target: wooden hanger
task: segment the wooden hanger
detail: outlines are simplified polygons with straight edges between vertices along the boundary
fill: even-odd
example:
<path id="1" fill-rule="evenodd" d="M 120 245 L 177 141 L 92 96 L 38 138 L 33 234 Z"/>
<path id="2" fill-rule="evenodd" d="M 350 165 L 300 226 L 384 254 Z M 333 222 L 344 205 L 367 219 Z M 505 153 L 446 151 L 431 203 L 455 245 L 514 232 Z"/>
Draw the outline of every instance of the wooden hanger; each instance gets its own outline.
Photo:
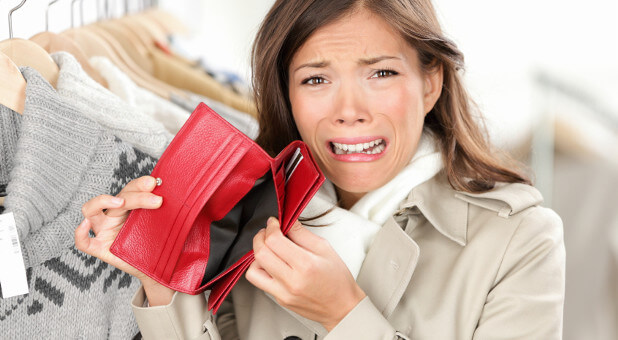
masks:
<path id="1" fill-rule="evenodd" d="M 23 5 L 27 0 L 23 0 L 19 5 L 9 11 L 9 39 L 0 42 L 0 51 L 10 58 L 16 66 L 29 66 L 36 69 L 55 89 L 59 73 L 59 69 L 49 54 L 43 48 L 31 41 L 13 38 L 12 23 L 12 13 Z"/>
<path id="2" fill-rule="evenodd" d="M 7 55 L 0 52 L 0 79 L 3 79 L 0 83 L 0 104 L 4 105 L 12 110 L 21 114 L 23 113 L 26 95 L 25 93 L 26 89 L 26 82 L 18 68 Z"/>
<path id="3" fill-rule="evenodd" d="M 46 12 L 46 19 L 45 32 L 38 33 L 29 39 L 39 45 L 49 53 L 53 53 L 62 51 L 67 52 L 74 56 L 75 58 L 89 77 L 93 79 L 103 86 L 107 88 L 107 82 L 91 65 L 85 53 L 80 46 L 73 40 L 67 36 L 61 36 L 55 33 L 49 32 L 49 7 L 59 0 L 53 0 L 48 4 Z"/>
<path id="4" fill-rule="evenodd" d="M 177 34 L 182 34 L 180 35 L 188 34 L 189 30 L 180 20 L 171 14 L 167 12 L 156 7 L 152 7 L 144 11 L 142 14 L 158 24 L 162 28 L 166 35 Z"/>
<path id="5" fill-rule="evenodd" d="M 18 66 L 28 66 L 37 70 L 55 89 L 60 70 L 51 57 L 42 47 L 31 41 L 14 38 L 0 42 L 0 52 L 3 52 L 7 56 Z"/>
<path id="6" fill-rule="evenodd" d="M 61 33 L 60 35 L 67 37 L 76 42 L 84 51 L 88 58 L 95 56 L 103 56 L 107 58 L 123 72 L 129 76 L 137 85 L 150 91 L 164 98 L 169 98 L 172 91 L 180 91 L 167 85 L 160 81 L 148 76 L 127 54 L 123 47 L 119 45 L 118 41 L 112 36 L 97 25 L 92 24 L 78 28 L 72 28 Z"/>
<path id="7" fill-rule="evenodd" d="M 105 31 L 114 38 L 114 39 L 132 59 L 133 61 L 149 74 L 153 74 L 153 63 L 148 54 L 148 50 L 146 45 L 135 32 L 130 29 L 132 28 L 124 24 L 122 24 L 118 19 L 111 21 L 104 21 L 94 24 Z"/>
<path id="8" fill-rule="evenodd" d="M 151 44 L 154 42 L 158 42 L 163 44 L 167 44 L 169 35 L 166 31 L 166 29 L 144 11 L 122 18 L 126 21 L 133 22 L 140 27 L 147 38 L 147 43 Z"/>
<path id="9" fill-rule="evenodd" d="M 109 45 L 113 47 L 114 51 L 119 55 L 122 62 L 121 64 L 113 63 L 117 66 L 133 80 L 137 85 L 150 91 L 165 99 L 169 99 L 172 92 L 173 94 L 183 97 L 187 96 L 181 91 L 155 78 L 146 72 L 129 57 L 123 47 L 108 32 L 97 26 L 90 25 L 83 28 L 103 38 Z"/>
<path id="10" fill-rule="evenodd" d="M 42 32 L 32 36 L 29 40 L 39 45 L 49 53 L 53 53 L 62 51 L 67 52 L 74 56 L 88 76 L 103 86 L 107 88 L 108 85 L 106 81 L 91 65 L 85 53 L 82 49 L 76 42 L 65 36 L 61 36 L 51 32 Z"/>

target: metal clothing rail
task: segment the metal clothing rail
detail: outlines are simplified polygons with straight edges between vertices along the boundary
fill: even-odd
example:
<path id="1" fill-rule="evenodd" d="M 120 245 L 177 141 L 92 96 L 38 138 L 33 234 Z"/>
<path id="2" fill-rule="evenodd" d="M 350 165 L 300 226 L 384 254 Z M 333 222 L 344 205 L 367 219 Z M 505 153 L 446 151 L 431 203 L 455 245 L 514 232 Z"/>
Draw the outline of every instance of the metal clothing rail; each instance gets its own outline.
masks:
<path id="1" fill-rule="evenodd" d="M 597 119 L 610 129 L 618 132 L 618 111 L 609 109 L 606 108 L 584 90 L 572 84 L 563 81 L 545 72 L 537 72 L 535 75 L 535 83 L 566 96 L 570 99 L 576 101 L 588 109 L 595 117 Z"/>
<path id="2" fill-rule="evenodd" d="M 540 120 L 533 133 L 532 144 L 532 151 L 530 162 L 535 174 L 535 185 L 541 192 L 547 206 L 552 207 L 555 142 L 554 128 L 556 109 L 562 100 L 567 99 L 575 102 L 585 109 L 587 113 L 591 115 L 593 119 L 599 122 L 611 132 L 618 133 L 618 111 L 608 109 L 601 104 L 594 97 L 575 85 L 563 81 L 545 72 L 536 72 L 533 76 L 533 84 L 537 90 L 535 94 L 535 109 L 539 115 Z"/>

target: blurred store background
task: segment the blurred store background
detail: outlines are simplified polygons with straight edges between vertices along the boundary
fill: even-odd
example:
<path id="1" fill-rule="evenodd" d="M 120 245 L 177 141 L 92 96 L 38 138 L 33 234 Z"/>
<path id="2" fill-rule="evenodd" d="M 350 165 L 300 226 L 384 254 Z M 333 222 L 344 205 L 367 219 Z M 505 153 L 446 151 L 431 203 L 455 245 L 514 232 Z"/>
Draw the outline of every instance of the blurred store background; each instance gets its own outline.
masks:
<path id="1" fill-rule="evenodd" d="M 535 174 L 536 184 L 546 199 L 546 203 L 563 217 L 567 252 L 567 296 L 565 308 L 564 339 L 618 339 L 618 0 L 591 0 L 587 1 L 553 0 L 508 2 L 485 0 L 434 0 L 435 6 L 447 36 L 454 40 L 466 56 L 465 78 L 471 93 L 484 114 L 492 142 L 530 165 Z M 260 22 L 274 0 L 185 1 L 160 0 L 158 6 L 171 13 L 187 27 L 187 33 L 178 37 L 195 58 L 201 58 L 214 69 L 231 71 L 247 82 L 250 78 L 249 55 L 252 41 Z M 135 1 L 61 0 L 48 9 L 48 0 L 30 0 L 13 15 L 13 36 L 26 39 L 46 28 L 46 11 L 49 15 L 49 31 L 56 32 L 105 18 L 136 12 L 153 1 Z M 0 0 L 0 18 L 4 17 L 21 0 Z M 8 21 L 0 19 L 0 41 L 9 38 Z"/>

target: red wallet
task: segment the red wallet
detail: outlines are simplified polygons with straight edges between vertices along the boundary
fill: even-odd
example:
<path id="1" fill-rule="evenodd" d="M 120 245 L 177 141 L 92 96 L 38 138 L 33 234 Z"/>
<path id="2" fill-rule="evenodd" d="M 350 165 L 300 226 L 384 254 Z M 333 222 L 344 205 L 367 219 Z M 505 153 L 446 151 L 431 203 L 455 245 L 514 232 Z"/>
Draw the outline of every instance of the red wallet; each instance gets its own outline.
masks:
<path id="1" fill-rule="evenodd" d="M 162 179 L 161 183 L 152 193 L 163 197 L 163 204 L 158 210 L 138 209 L 132 211 L 111 247 L 111 252 L 158 282 L 174 290 L 195 295 L 211 288 L 208 305 L 215 313 L 234 285 L 253 261 L 252 241 L 255 234 L 266 225 L 269 216 L 277 216 L 285 235 L 325 179 L 303 141 L 293 141 L 277 157 L 272 158 L 252 140 L 202 103 L 195 110 L 164 152 L 151 175 Z"/>

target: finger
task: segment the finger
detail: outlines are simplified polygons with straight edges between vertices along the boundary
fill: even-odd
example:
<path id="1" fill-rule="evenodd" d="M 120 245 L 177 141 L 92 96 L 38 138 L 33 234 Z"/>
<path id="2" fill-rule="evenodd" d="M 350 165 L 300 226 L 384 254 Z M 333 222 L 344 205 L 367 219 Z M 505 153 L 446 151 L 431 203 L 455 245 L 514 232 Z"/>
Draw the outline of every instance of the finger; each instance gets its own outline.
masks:
<path id="1" fill-rule="evenodd" d="M 250 266 L 247 271 L 245 275 L 246 279 L 255 286 L 260 289 L 276 297 L 278 291 L 283 291 L 283 286 L 279 282 L 269 275 L 267 271 L 262 268 L 258 263 L 254 261 Z"/>
<path id="2" fill-rule="evenodd" d="M 265 232 L 264 243 L 270 249 L 280 258 L 284 261 L 291 267 L 292 267 L 306 260 L 306 251 L 284 235 L 281 231 L 279 222 L 276 218 L 272 217 L 267 222 L 267 227 Z"/>
<path id="3" fill-rule="evenodd" d="M 288 306 L 288 302 L 292 302 L 293 300 L 289 290 L 285 287 L 283 283 L 272 277 L 264 270 L 260 268 L 258 264 L 254 261 L 245 274 L 247 280 L 256 287 L 261 290 L 272 296 L 280 305 L 285 307 Z"/>
<path id="4" fill-rule="evenodd" d="M 104 209 L 120 208 L 124 203 L 124 199 L 119 197 L 115 197 L 110 195 L 100 195 L 93 198 L 87 202 L 82 206 L 82 213 L 85 218 L 92 218 L 98 215 L 103 214 Z"/>
<path id="5" fill-rule="evenodd" d="M 121 191 L 121 193 L 130 192 L 151 192 L 156 186 L 156 178 L 151 176 L 143 176 L 129 182 Z"/>
<path id="6" fill-rule="evenodd" d="M 267 231 L 263 229 L 256 234 L 253 241 L 255 262 L 262 268 L 272 276 L 281 279 L 290 274 L 291 268 L 286 262 L 274 253 L 265 243 L 265 239 Z M 287 241 L 291 243 L 288 239 Z"/>
<path id="7" fill-rule="evenodd" d="M 323 238 L 319 236 L 314 234 L 302 226 L 300 222 L 296 221 L 292 226 L 288 232 L 286 236 L 295 243 L 295 244 L 312 253 L 321 253 L 327 250 L 330 246 L 328 242 Z"/>
<path id="8" fill-rule="evenodd" d="M 86 217 L 81 223 L 75 230 L 74 235 L 76 248 L 81 251 L 91 255 L 90 251 L 91 243 L 91 239 L 89 235 L 89 232 L 91 228 L 91 223 Z"/>
<path id="9" fill-rule="evenodd" d="M 265 235 L 265 227 L 257 232 L 253 239 L 253 247 L 254 253 L 260 250 L 265 245 L 264 241 Z"/>
<path id="10" fill-rule="evenodd" d="M 257 261 L 261 268 L 265 271 L 272 277 L 280 281 L 285 281 L 292 276 L 292 268 L 282 259 L 275 254 L 272 250 L 265 246 L 260 249 L 256 253 L 254 250 L 255 263 Z"/>
<path id="11" fill-rule="evenodd" d="M 129 210 L 140 209 L 157 209 L 162 205 L 163 197 L 155 195 L 149 192 L 121 192 L 118 197 L 124 200 L 124 205 L 117 208 L 107 210 L 106 215 L 110 217 L 117 217 L 125 215 Z"/>

